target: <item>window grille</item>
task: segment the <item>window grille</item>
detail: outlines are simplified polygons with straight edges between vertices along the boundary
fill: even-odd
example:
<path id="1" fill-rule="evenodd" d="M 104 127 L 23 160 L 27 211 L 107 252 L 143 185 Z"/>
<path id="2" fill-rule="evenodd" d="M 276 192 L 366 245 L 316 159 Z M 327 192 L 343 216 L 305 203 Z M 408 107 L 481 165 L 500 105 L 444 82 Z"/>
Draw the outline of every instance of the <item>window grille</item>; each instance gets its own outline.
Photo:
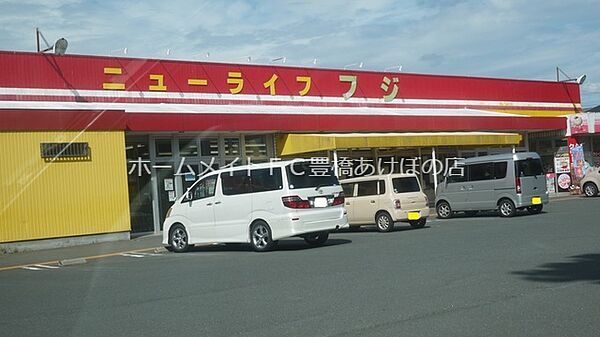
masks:
<path id="1" fill-rule="evenodd" d="M 77 142 L 73 143 L 41 143 L 41 158 L 70 158 L 89 157 L 89 147 L 87 142 Z"/>

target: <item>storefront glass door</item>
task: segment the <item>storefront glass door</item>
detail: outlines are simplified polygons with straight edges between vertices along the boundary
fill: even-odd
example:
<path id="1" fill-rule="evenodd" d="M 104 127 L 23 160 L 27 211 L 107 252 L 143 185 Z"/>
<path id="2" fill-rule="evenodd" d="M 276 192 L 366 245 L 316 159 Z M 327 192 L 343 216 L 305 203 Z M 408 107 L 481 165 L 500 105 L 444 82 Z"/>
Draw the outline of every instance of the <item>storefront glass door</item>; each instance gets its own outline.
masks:
<path id="1" fill-rule="evenodd" d="M 134 233 L 154 231 L 154 227 L 152 207 L 152 191 L 148 139 L 146 136 L 137 138 L 127 139 L 126 144 L 127 171 L 128 175 L 128 186 L 130 209 L 131 231 Z"/>
<path id="2" fill-rule="evenodd" d="M 154 165 L 155 172 L 156 172 L 158 192 L 159 220 L 161 230 L 168 210 L 176 199 L 177 195 L 175 180 L 175 170 L 172 162 L 161 162 Z"/>

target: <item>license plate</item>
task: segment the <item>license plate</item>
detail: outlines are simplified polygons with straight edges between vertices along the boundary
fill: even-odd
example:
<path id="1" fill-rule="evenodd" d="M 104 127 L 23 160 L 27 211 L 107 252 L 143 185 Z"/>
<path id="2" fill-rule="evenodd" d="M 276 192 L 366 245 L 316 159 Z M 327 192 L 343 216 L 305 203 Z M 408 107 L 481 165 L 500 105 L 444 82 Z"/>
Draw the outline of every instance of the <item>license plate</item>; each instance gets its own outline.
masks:
<path id="1" fill-rule="evenodd" d="M 419 220 L 421 216 L 420 217 L 420 212 L 416 211 L 412 211 L 408 212 L 408 220 Z"/>
<path id="2" fill-rule="evenodd" d="M 323 197 L 318 197 L 314 199 L 314 201 L 313 206 L 316 208 L 320 208 L 329 206 L 328 205 L 327 198 Z"/>
<path id="3" fill-rule="evenodd" d="M 539 197 L 532 197 L 532 204 L 537 205 L 542 203 L 541 198 Z"/>

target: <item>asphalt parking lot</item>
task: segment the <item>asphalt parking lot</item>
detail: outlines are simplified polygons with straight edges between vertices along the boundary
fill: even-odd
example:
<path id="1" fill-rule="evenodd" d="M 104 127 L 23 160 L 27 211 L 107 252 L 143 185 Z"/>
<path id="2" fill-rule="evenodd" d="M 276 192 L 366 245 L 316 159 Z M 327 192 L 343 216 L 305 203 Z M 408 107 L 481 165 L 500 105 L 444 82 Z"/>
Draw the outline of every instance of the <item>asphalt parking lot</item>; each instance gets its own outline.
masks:
<path id="1" fill-rule="evenodd" d="M 379 233 L 370 228 L 334 233 L 324 247 L 310 248 L 300 239 L 281 240 L 277 251 L 254 254 L 247 245 L 222 245 L 197 248 L 186 254 L 145 252 L 120 254 L 71 266 L 55 266 L 0 271 L 0 336 L 151 336 L 168 335 L 235 336 L 597 336 L 600 329 L 600 221 L 600 198 L 578 199 L 552 202 L 541 215 L 521 215 L 510 219 L 500 218 L 491 213 L 429 222 L 426 228 L 414 230 L 400 224 L 393 233 Z"/>

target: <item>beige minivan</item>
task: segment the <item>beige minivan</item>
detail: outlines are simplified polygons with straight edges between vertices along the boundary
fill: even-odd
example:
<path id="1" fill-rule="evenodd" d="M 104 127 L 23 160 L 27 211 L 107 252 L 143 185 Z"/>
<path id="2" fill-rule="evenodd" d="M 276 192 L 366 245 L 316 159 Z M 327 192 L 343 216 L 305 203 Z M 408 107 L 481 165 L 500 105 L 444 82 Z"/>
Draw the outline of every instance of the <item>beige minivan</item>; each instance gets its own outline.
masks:
<path id="1" fill-rule="evenodd" d="M 345 205 L 348 217 L 348 221 L 351 227 L 375 224 L 379 232 L 388 232 L 394 229 L 394 222 L 408 222 L 413 228 L 420 228 L 425 226 L 429 211 L 427 196 L 423 193 L 417 176 L 412 174 L 390 174 L 388 175 L 377 175 L 341 180 L 342 187 L 346 196 Z"/>

